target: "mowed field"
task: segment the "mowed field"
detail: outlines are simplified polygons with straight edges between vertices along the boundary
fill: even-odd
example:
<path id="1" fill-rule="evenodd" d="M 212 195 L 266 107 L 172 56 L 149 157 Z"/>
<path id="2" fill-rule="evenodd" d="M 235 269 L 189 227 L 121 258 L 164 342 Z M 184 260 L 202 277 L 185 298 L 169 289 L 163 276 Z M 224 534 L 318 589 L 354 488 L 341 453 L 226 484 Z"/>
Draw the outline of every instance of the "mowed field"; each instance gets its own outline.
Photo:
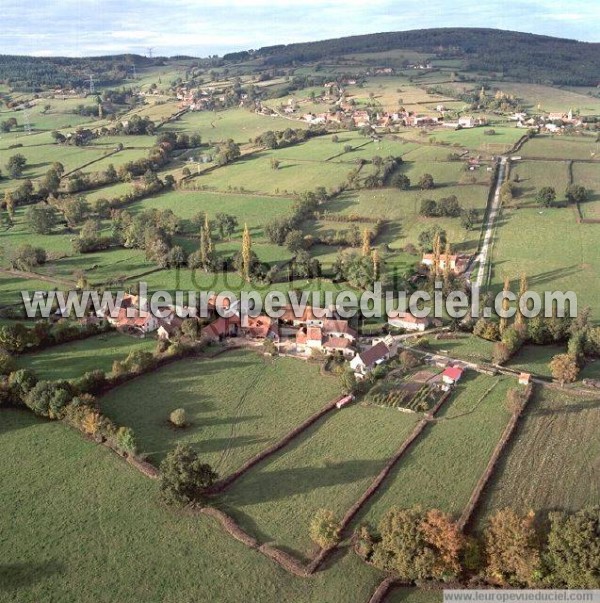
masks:
<path id="1" fill-rule="evenodd" d="M 284 118 L 265 116 L 251 112 L 246 109 L 241 108 L 215 112 L 208 111 L 196 112 L 187 112 L 180 118 L 164 127 L 164 130 L 189 133 L 200 132 L 204 143 L 215 143 L 231 139 L 240 144 L 248 143 L 267 130 L 284 130 L 290 127 L 295 128 L 308 128 L 308 124 L 300 122 L 293 122 Z"/>
<path id="2" fill-rule="evenodd" d="M 159 463 L 178 442 L 191 443 L 215 469 L 223 476 L 236 469 L 251 457 L 273 443 L 333 399 L 340 391 L 338 382 L 335 378 L 319 376 L 319 366 L 284 358 L 267 358 L 253 352 L 235 351 L 210 359 L 191 359 L 178 362 L 115 389 L 100 400 L 101 410 L 116 422 L 134 428 L 141 452 L 148 454 L 152 462 Z M 191 426 L 184 429 L 173 428 L 168 421 L 169 413 L 178 408 L 184 408 Z"/>
<path id="3" fill-rule="evenodd" d="M 552 209 L 530 208 L 503 210 L 497 228 L 497 232 L 492 254 L 493 267 L 492 284 L 495 289 L 500 289 L 505 275 L 510 277 L 513 292 L 518 290 L 519 275 L 523 273 L 527 275 L 530 288 L 542 295 L 544 291 L 573 291 L 577 294 L 579 308 L 590 305 L 594 311 L 594 319 L 598 320 L 597 302 L 600 297 L 600 280 L 597 276 L 600 268 L 600 248 L 597 244 L 600 224 L 577 224 L 573 207 Z"/>
<path id="4" fill-rule="evenodd" d="M 600 397 L 574 395 L 566 390 L 537 385 L 534 395 L 505 453 L 481 507 L 487 514 L 497 509 L 509 506 L 520 512 L 561 510 L 575 511 L 584 506 L 597 504 L 600 497 L 600 441 L 597 436 L 600 423 Z"/>
<path id="5" fill-rule="evenodd" d="M 438 508 L 457 517 L 463 510 L 479 477 L 485 468 L 491 454 L 510 416 L 504 404 L 508 389 L 516 385 L 515 379 L 468 374 L 466 378 L 458 387 L 439 413 L 436 421 L 427 426 L 421 435 L 392 471 L 381 490 L 374 496 L 361 518 L 376 526 L 386 511 L 393 506 L 405 507 L 418 504 L 425 508 Z"/>
<path id="6" fill-rule="evenodd" d="M 225 492 L 220 502 L 246 529 L 302 556 L 308 556 L 319 548 L 310 540 L 308 530 L 311 519 L 319 508 L 328 508 L 341 518 L 366 489 L 385 463 L 399 447 L 417 422 L 417 415 L 409 415 L 388 409 L 356 405 L 334 411 L 277 454 L 253 469 Z"/>
<path id="7" fill-rule="evenodd" d="M 599 151 L 595 135 L 574 136 L 545 134 L 536 136 L 525 143 L 518 154 L 526 158 L 540 158 L 572 160 L 588 160 L 597 158 Z"/>
<path id="8" fill-rule="evenodd" d="M 24 411 L 2 409 L 0 413 L 0 483 L 11 486 L 0 489 L 0 505 L 11 512 L 0 513 L 0 598 L 3 602 L 36 603 L 52 599 L 64 603 L 111 603 L 115 601 L 159 601 L 163 603 L 180 603 L 184 601 L 217 601 L 224 603 L 244 601 L 312 603 L 364 603 L 382 579 L 381 575 L 349 552 L 336 556 L 332 565 L 309 580 L 294 577 L 260 554 L 247 548 L 226 534 L 216 522 L 202 515 L 181 512 L 164 506 L 158 501 L 158 483 L 143 476 L 108 450 L 86 440 L 78 433 L 62 424 L 39 420 Z"/>
<path id="9" fill-rule="evenodd" d="M 110 332 L 78 341 L 55 346 L 48 349 L 33 353 L 24 354 L 18 357 L 18 367 L 32 369 L 40 380 L 54 380 L 73 379 L 81 376 L 88 371 L 101 370 L 107 373 L 111 373 L 113 361 L 124 359 L 131 351 L 138 350 L 153 351 L 157 340 L 153 337 L 138 338 L 114 332 Z"/>

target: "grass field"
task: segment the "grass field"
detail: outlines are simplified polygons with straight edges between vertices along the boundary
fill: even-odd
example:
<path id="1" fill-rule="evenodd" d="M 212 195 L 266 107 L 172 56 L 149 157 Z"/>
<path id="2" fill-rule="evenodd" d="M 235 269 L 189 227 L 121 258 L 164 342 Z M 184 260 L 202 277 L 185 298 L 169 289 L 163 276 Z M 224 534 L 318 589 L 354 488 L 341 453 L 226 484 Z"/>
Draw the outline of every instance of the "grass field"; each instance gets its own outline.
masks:
<path id="1" fill-rule="evenodd" d="M 561 354 L 567 352 L 564 346 L 553 345 L 543 346 L 526 345 L 508 362 L 504 365 L 509 368 L 533 373 L 540 376 L 551 377 L 551 371 L 549 367 L 549 363 L 555 355 Z"/>
<path id="2" fill-rule="evenodd" d="M 461 206 L 465 208 L 476 208 L 482 218 L 487 200 L 488 188 L 480 185 L 470 185 L 468 186 L 443 186 L 430 191 L 411 190 L 401 191 L 392 188 L 359 191 L 358 193 L 347 193 L 328 203 L 327 208 L 331 213 L 356 214 L 389 221 L 389 225 L 377 240 L 377 244 L 386 243 L 396 251 L 410 244 L 417 245 L 419 233 L 437 224 L 445 229 L 454 251 L 469 253 L 474 251 L 479 241 L 478 224 L 472 231 L 467 231 L 462 227 L 458 218 L 427 218 L 419 215 L 421 201 L 425 199 L 438 200 L 455 194 Z"/>
<path id="3" fill-rule="evenodd" d="M 263 116 L 244 109 L 230 109 L 226 111 L 212 112 L 205 111 L 201 112 L 188 112 L 178 120 L 167 125 L 163 129 L 189 133 L 200 132 L 204 142 L 219 142 L 231 138 L 240 143 L 246 143 L 268 130 L 284 130 L 290 127 L 297 128 L 305 128 L 309 126 L 300 122 L 291 122 L 283 118 Z"/>
<path id="4" fill-rule="evenodd" d="M 293 202 L 292 198 L 248 195 L 233 193 L 217 193 L 205 191 L 176 190 L 136 202 L 128 206 L 128 210 L 134 212 L 151 209 L 170 209 L 180 218 L 189 219 L 200 213 L 208 213 L 209 219 L 214 220 L 217 213 L 225 213 L 235 215 L 238 221 L 238 227 L 232 238 L 240 238 L 246 222 L 254 239 L 262 237 L 262 228 L 266 222 L 266 215 L 269 220 L 286 214 L 290 212 Z"/>
<path id="5" fill-rule="evenodd" d="M 159 462 L 177 442 L 191 442 L 223 476 L 241 466 L 246 460 L 281 437 L 313 413 L 321 408 L 339 392 L 339 383 L 333 378 L 319 376 L 319 366 L 284 358 L 268 359 L 252 352 L 239 351 L 226 354 L 214 359 L 198 359 L 182 361 L 113 390 L 101 400 L 101 409 L 119 424 L 124 424 L 133 428 L 138 438 L 142 452 L 147 453 L 153 462 Z M 178 430 L 169 426 L 168 415 L 177 408 L 184 408 L 191 423 L 189 428 Z"/>
<path id="6" fill-rule="evenodd" d="M 329 508 L 340 518 L 360 496 L 415 425 L 417 415 L 408 415 L 389 409 L 359 406 L 352 406 L 335 412 L 314 426 L 298 440 L 267 461 L 251 471 L 226 492 L 222 500 L 231 514 L 252 532 L 257 532 L 277 545 L 307 556 L 318 548 L 310 541 L 308 530 L 311 518 L 319 508 Z"/>
<path id="7" fill-rule="evenodd" d="M 472 362 L 480 362 L 487 363 L 491 362 L 494 343 L 475 336 L 470 335 L 465 337 L 458 337 L 455 339 L 447 339 L 437 340 L 432 337 L 428 338 L 428 344 L 426 350 L 435 353 L 445 354 L 455 358 L 461 359 Z"/>
<path id="8" fill-rule="evenodd" d="M 506 82 L 493 82 L 492 85 L 508 94 L 513 94 L 523 101 L 524 106 L 529 108 L 534 112 L 544 111 L 549 112 L 557 112 L 561 111 L 566 113 L 571 109 L 575 111 L 579 110 L 582 115 L 592 115 L 600 112 L 600 99 L 593 98 L 579 91 L 571 91 L 545 85 L 515 82 Z"/>
<path id="9" fill-rule="evenodd" d="M 520 205 L 539 205 L 535 199 L 536 195 L 541 188 L 548 186 L 555 188 L 557 202 L 566 202 L 565 192 L 569 182 L 567 161 L 530 161 L 526 160 L 515 162 L 511 165 L 511 178 L 513 182 L 518 176 L 518 182 L 515 182 L 515 192 L 516 202 Z"/>
<path id="10" fill-rule="evenodd" d="M 42 351 L 23 355 L 18 358 L 18 368 L 30 368 L 35 372 L 39 379 L 52 380 L 73 379 L 81 376 L 86 372 L 98 369 L 108 373 L 112 370 L 113 361 L 124 359 L 130 351 L 137 350 L 153 351 L 157 341 L 152 337 L 141 339 L 114 332 L 110 332 L 79 341 L 58 345 Z"/>
<path id="11" fill-rule="evenodd" d="M 516 384 L 515 379 L 492 377 L 481 375 L 475 376 L 469 375 L 442 409 L 436 422 L 428 426 L 417 441 L 395 467 L 382 488 L 382 492 L 375 495 L 362 518 L 376 526 L 384 513 L 392 506 L 404 507 L 419 504 L 424 507 L 435 507 L 457 516 L 461 513 L 497 442 L 509 418 L 504 402 L 508 388 Z"/>
<path id="12" fill-rule="evenodd" d="M 595 158 L 599 151 L 595 137 L 590 135 L 580 136 L 552 135 L 539 135 L 531 139 L 524 144 L 519 154 L 525 158 L 530 157 L 538 158 L 582 160 Z"/>
<path id="13" fill-rule="evenodd" d="M 107 603 L 117 601 L 159 601 L 163 603 L 180 603 L 184 601 L 217 601 L 224 603 L 244 601 L 314 603 L 364 603 L 383 577 L 352 554 L 335 555 L 332 565 L 309 580 L 293 577 L 269 560 L 226 535 L 216 523 L 208 518 L 165 508 L 158 502 L 157 483 L 144 477 L 109 451 L 83 439 L 80 434 L 60 424 L 41 421 L 22 411 L 0 410 L 0 482 L 11 486 L 0 489 L 0 505 L 11 512 L 0 514 L 0 559 L 0 599 L 5 602 L 36 603 L 53 599 L 62 603 Z"/>
<path id="14" fill-rule="evenodd" d="M 600 496 L 600 442 L 597 435 L 600 424 L 600 401 L 570 394 L 566 391 L 537 386 L 536 391 L 512 440 L 504 455 L 481 508 L 489 512 L 509 505 L 522 513 L 532 508 L 537 511 L 564 510 L 574 511 L 586 505 L 597 504 Z"/>
<path id="15" fill-rule="evenodd" d="M 584 218 L 600 219 L 600 162 L 596 164 L 576 162 L 573 165 L 573 177 L 574 183 L 584 186 L 588 192 L 588 199 L 579 206 Z"/>
<path id="16" fill-rule="evenodd" d="M 492 283 L 495 289 L 500 289 L 504 274 L 512 279 L 512 291 L 518 290 L 518 274 L 526 273 L 530 288 L 541 294 L 545 291 L 573 291 L 577 293 L 579 308 L 591 305 L 595 321 L 599 318 L 597 301 L 600 295 L 600 282 L 596 276 L 600 266 L 600 249 L 596 243 L 599 231 L 597 224 L 576 224 L 573 208 L 545 210 L 529 208 L 516 210 L 504 210 L 499 221 L 496 241 L 493 250 L 493 274 Z"/>
<path id="17" fill-rule="evenodd" d="M 290 160 L 280 159 L 285 157 L 286 148 L 275 151 L 263 151 L 239 160 L 234 163 L 199 177 L 194 180 L 197 185 L 220 191 L 227 191 L 233 189 L 243 190 L 247 192 L 272 194 L 301 192 L 314 189 L 318 186 L 324 186 L 328 188 L 336 187 L 343 183 L 353 166 L 332 162 L 300 160 Z M 271 160 L 274 156 L 281 161 L 279 169 L 275 170 L 271 167 Z"/>

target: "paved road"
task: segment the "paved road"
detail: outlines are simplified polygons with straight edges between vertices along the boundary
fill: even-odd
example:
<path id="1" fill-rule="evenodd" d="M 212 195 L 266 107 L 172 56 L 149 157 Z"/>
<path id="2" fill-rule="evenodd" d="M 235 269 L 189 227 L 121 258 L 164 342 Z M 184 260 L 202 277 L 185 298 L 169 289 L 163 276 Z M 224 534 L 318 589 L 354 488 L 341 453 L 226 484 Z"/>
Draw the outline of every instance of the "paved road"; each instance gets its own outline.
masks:
<path id="1" fill-rule="evenodd" d="M 481 248 L 477 260 L 478 271 L 475 283 L 480 290 L 483 285 L 485 277 L 488 271 L 487 267 L 489 260 L 489 252 L 492 241 L 495 223 L 499 212 L 501 203 L 500 190 L 504 180 L 507 163 L 507 157 L 502 157 L 500 163 L 496 187 L 485 227 L 485 233 Z"/>

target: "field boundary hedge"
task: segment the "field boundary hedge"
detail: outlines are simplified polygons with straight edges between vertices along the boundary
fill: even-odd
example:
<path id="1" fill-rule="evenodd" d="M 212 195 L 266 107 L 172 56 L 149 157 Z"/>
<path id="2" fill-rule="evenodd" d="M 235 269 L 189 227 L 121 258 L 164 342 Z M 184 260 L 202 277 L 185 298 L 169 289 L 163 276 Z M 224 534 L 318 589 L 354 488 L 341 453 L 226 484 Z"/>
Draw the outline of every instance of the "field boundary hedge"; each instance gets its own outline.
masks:
<path id="1" fill-rule="evenodd" d="M 393 577 L 386 577 L 378 586 L 373 593 L 369 599 L 367 603 L 382 603 L 385 599 L 390 590 L 398 583 L 398 579 Z"/>
<path id="2" fill-rule="evenodd" d="M 238 469 L 222 480 L 214 484 L 210 489 L 209 494 L 217 494 L 222 492 L 256 465 L 274 454 L 283 448 L 299 435 L 321 418 L 333 410 L 341 397 L 337 396 L 334 400 L 329 402 L 321 409 L 312 415 L 292 430 L 281 439 L 270 446 L 263 450 L 247 461 Z"/>
<path id="3" fill-rule="evenodd" d="M 480 500 L 485 488 L 492 476 L 497 465 L 498 460 L 512 436 L 519 420 L 533 393 L 533 386 L 529 385 L 526 392 L 524 404 L 516 411 L 512 415 L 495 447 L 484 471 L 480 477 L 457 523 L 458 528 L 463 532 L 469 523 Z"/>

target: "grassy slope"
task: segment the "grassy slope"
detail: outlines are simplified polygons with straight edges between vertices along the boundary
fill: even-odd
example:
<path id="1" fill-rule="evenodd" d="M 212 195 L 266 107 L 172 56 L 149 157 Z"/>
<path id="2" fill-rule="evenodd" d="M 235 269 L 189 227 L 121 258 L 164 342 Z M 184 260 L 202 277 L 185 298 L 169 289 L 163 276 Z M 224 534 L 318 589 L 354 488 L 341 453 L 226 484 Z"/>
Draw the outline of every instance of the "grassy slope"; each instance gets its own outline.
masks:
<path id="1" fill-rule="evenodd" d="M 107 333 L 98 336 L 49 348 L 40 352 L 22 355 L 18 359 L 18 367 L 32 369 L 40 379 L 53 380 L 70 379 L 78 377 L 89 371 L 98 369 L 107 372 L 112 371 L 112 364 L 114 360 L 124 359 L 130 351 L 137 350 L 153 351 L 156 343 L 155 338 L 140 339 L 118 333 Z"/>
<path id="2" fill-rule="evenodd" d="M 223 501 L 249 530 L 267 534 L 267 539 L 307 555 L 315 546 L 307 536 L 310 520 L 319 508 L 329 508 L 340 518 L 361 495 L 381 468 L 405 438 L 416 422 L 416 416 L 374 407 L 353 406 L 336 412 L 312 428 L 296 443 L 290 445 L 270 460 L 253 470 L 233 486 L 225 495 Z"/>
<path id="3" fill-rule="evenodd" d="M 507 422 L 509 415 L 504 406 L 505 395 L 508 388 L 515 380 L 480 375 L 466 379 L 443 409 L 437 421 L 425 429 L 422 435 L 394 469 L 382 494 L 376 495 L 364 515 L 365 519 L 376 525 L 386 510 L 392 506 L 407 506 L 419 504 L 425 507 L 437 507 L 456 516 L 460 514 L 487 462 Z"/>
<path id="4" fill-rule="evenodd" d="M 157 500 L 157 484 L 142 476 L 107 450 L 85 441 L 79 434 L 59 424 L 42 422 L 21 411 L 1 410 L 0 415 L 0 483 L 8 486 L 0 489 L 0 506 L 11 511 L 0 514 L 0 598 L 3 602 L 34 603 L 51 599 L 63 603 L 94 603 L 154 601 L 177 603 L 184 601 L 218 601 L 222 603 L 245 601 L 313 603 L 361 603 L 367 599 L 382 577 L 352 555 L 338 556 L 331 567 L 310 580 L 295 578 L 258 553 L 251 551 L 225 534 L 213 520 L 164 508 Z"/>
<path id="5" fill-rule="evenodd" d="M 488 511 L 508 506 L 524 512 L 530 509 L 545 511 L 564 509 L 574 511 L 586 505 L 597 504 L 600 494 L 600 445 L 597 435 L 600 424 L 600 402 L 545 387 L 538 389 L 499 467 L 482 507 Z"/>
<path id="6" fill-rule="evenodd" d="M 320 377 L 318 367 L 289 359 L 267 359 L 251 352 L 236 351 L 211 360 L 201 359 L 182 361 L 134 381 L 112 391 L 101 400 L 101 409 L 117 422 L 133 428 L 139 440 L 141 450 L 149 454 L 152 461 L 158 462 L 178 442 L 185 441 L 193 444 L 223 476 L 238 468 L 246 460 L 271 444 L 335 397 L 339 390 L 338 382 L 334 378 Z M 183 430 L 175 430 L 168 422 L 169 412 L 180 407 L 185 409 L 191 426 Z"/>

